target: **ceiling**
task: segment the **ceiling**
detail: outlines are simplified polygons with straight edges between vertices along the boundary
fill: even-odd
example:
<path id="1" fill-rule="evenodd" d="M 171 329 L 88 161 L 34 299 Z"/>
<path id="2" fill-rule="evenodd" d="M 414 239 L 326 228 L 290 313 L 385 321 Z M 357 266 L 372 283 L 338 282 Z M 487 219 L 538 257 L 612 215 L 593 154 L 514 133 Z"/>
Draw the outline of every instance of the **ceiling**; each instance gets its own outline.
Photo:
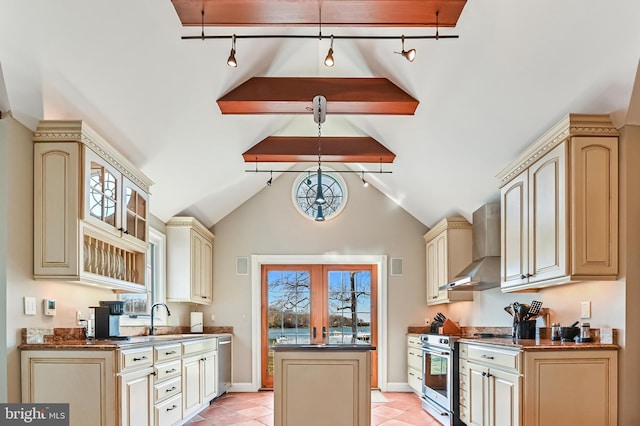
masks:
<path id="1" fill-rule="evenodd" d="M 329 106 L 322 136 L 371 137 L 396 155 L 394 163 L 384 165 L 393 174 L 370 175 L 367 180 L 429 228 L 446 215 L 461 214 L 468 218 L 479 205 L 498 198 L 496 174 L 526 147 L 567 113 L 612 113 L 615 125 L 640 124 L 639 95 L 632 97 L 640 55 L 640 3 L 636 0 L 611 0 L 467 1 L 455 28 L 440 28 L 440 34 L 459 35 L 459 39 L 406 40 L 406 47 L 419 51 L 413 64 L 393 52 L 401 49 L 399 40 L 334 40 L 335 67 L 327 68 L 322 64 L 330 44 L 327 35 L 433 35 L 433 28 L 322 27 L 324 39 L 237 39 L 238 69 L 226 66 L 231 40 L 182 40 L 181 36 L 200 35 L 200 27 L 183 27 L 170 0 L 135 0 L 108 2 L 96 0 L 0 0 L 0 108 L 33 130 L 40 119 L 83 119 L 153 180 L 151 212 L 164 221 L 176 214 L 193 214 L 210 227 L 265 187 L 266 175 L 245 172 L 243 153 L 267 137 L 315 136 L 318 129 L 311 115 L 269 114 L 249 115 L 223 114 L 216 101 L 252 77 L 386 78 L 419 102 L 415 114 L 398 116 L 347 114 L 332 115 Z M 206 35 L 255 34 L 317 34 L 317 29 L 302 26 L 270 27 L 207 27 Z M 377 169 L 373 164 L 349 163 L 354 170 Z M 293 168 L 296 163 L 274 163 L 273 169 Z"/>

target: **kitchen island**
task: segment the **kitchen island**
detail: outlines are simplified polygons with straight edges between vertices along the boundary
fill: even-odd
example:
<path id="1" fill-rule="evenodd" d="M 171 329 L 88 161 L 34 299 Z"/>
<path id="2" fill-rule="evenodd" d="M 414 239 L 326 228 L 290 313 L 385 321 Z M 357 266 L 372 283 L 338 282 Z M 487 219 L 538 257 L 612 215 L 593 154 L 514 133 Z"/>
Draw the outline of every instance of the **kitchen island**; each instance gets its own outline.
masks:
<path id="1" fill-rule="evenodd" d="M 303 424 L 307 426 L 369 426 L 371 415 L 371 352 L 376 347 L 366 344 L 355 343 L 344 345 L 313 344 L 301 345 L 278 345 L 274 347 L 275 355 L 274 386 L 274 425 L 279 426 L 294 426 Z"/>

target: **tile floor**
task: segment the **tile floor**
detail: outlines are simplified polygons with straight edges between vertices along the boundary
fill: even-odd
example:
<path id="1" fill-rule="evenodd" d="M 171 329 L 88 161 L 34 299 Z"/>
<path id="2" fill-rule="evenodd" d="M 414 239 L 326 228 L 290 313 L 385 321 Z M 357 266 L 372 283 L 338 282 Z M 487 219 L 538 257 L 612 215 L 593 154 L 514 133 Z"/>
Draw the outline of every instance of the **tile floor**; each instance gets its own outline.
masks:
<path id="1" fill-rule="evenodd" d="M 262 391 L 255 393 L 228 393 L 215 400 L 210 406 L 201 412 L 187 424 L 191 425 L 202 426 L 273 426 L 273 391 Z M 422 409 L 420 399 L 413 393 L 386 392 L 381 394 L 389 401 L 385 403 L 372 403 L 371 426 L 421 426 L 425 425 L 440 426 L 437 422 Z"/>

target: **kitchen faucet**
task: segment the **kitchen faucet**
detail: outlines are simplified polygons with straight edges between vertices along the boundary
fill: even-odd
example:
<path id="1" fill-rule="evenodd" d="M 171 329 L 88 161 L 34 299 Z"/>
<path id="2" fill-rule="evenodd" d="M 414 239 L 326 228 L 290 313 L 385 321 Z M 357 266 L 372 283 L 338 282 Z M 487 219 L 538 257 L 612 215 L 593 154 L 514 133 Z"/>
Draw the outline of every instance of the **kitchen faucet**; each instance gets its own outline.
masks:
<path id="1" fill-rule="evenodd" d="M 152 305 L 150 314 L 151 318 L 150 330 L 149 335 L 154 335 L 154 309 L 159 306 L 164 306 L 167 312 L 167 315 L 170 316 L 171 314 L 169 309 L 165 303 L 156 303 Z"/>

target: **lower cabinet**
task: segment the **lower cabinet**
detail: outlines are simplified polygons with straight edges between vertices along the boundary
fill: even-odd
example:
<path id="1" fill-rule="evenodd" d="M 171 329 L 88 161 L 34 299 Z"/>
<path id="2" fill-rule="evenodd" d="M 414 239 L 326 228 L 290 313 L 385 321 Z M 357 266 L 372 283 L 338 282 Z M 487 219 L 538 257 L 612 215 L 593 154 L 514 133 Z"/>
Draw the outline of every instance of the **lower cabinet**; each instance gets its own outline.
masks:
<path id="1" fill-rule="evenodd" d="M 69 403 L 70 426 L 171 426 L 185 423 L 217 396 L 217 337 L 181 341 L 168 341 L 150 346 L 125 345 L 118 349 L 108 350 L 22 350 L 21 357 L 22 403 Z"/>
<path id="2" fill-rule="evenodd" d="M 408 384 L 414 392 L 421 396 L 422 393 L 422 364 L 423 360 L 422 351 L 422 344 L 418 335 L 409 335 L 407 339 L 407 348 Z"/>
<path id="3" fill-rule="evenodd" d="M 114 351 L 82 350 L 30 350 L 21 352 L 22 403 L 69 403 L 69 426 L 111 426 L 117 424 L 116 415 L 116 385 L 114 377 L 116 361 Z"/>
<path id="4" fill-rule="evenodd" d="M 504 349 L 498 346 L 460 343 L 460 418 L 466 425 L 517 426 L 576 425 L 617 426 L 617 373 L 617 349 L 543 349 L 518 351 Z"/>
<path id="5" fill-rule="evenodd" d="M 524 380 L 524 425 L 529 426 L 541 426 L 553 424 L 564 425 L 599 426 L 616 426 L 618 421 L 617 414 L 617 379 L 618 371 L 616 350 L 585 350 L 561 351 L 547 351 L 525 352 Z"/>
<path id="6" fill-rule="evenodd" d="M 200 409 L 216 396 L 216 342 L 216 337 L 205 341 L 187 342 L 183 343 L 182 376 L 183 385 L 182 398 L 183 404 L 182 408 L 183 412 L 183 417 L 188 417 Z"/>

